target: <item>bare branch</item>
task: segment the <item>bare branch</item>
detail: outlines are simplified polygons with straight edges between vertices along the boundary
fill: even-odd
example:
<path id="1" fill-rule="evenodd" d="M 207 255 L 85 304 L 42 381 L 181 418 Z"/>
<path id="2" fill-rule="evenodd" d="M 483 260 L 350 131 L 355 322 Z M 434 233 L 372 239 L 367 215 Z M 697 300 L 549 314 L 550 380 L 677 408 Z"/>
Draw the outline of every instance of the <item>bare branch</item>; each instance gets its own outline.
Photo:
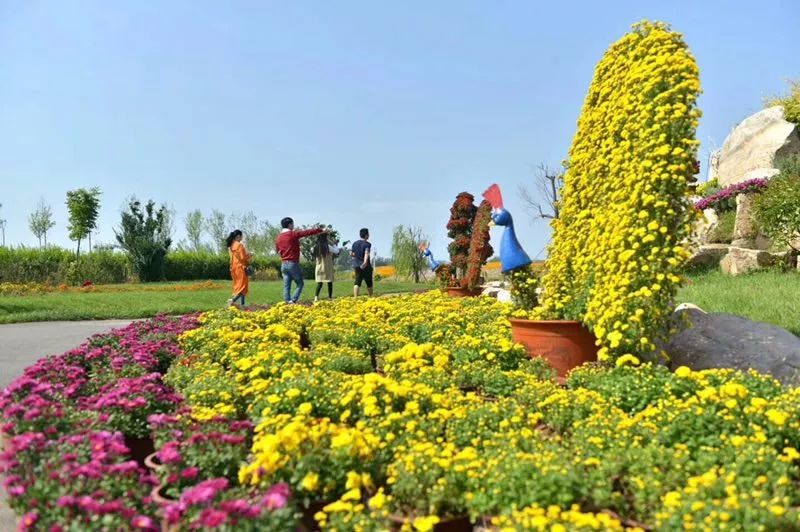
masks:
<path id="1" fill-rule="evenodd" d="M 535 187 L 537 194 L 534 196 L 525 185 L 519 186 L 519 196 L 525 205 L 529 215 L 534 219 L 551 219 L 559 217 L 558 199 L 558 195 L 560 187 L 563 181 L 563 173 L 552 171 L 544 164 L 540 164 L 535 178 Z"/>

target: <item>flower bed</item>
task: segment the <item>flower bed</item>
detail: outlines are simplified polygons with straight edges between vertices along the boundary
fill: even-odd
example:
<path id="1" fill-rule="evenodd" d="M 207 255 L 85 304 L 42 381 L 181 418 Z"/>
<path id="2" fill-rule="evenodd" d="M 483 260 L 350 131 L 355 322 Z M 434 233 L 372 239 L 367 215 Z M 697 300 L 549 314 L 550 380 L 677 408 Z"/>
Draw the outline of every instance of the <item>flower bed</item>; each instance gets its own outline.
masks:
<path id="1" fill-rule="evenodd" d="M 221 530 L 292 530 L 303 511 L 324 530 L 433 530 L 438 523 L 464 516 L 476 525 L 499 530 L 570 530 L 673 529 L 688 526 L 739 529 L 791 529 L 799 527 L 800 392 L 757 374 L 679 369 L 675 374 L 656 366 L 578 369 L 569 376 L 567 389 L 555 385 L 548 367 L 511 342 L 507 317 L 512 309 L 489 298 L 449 298 L 434 293 L 357 301 L 339 300 L 310 307 L 280 305 L 259 312 L 218 311 L 195 317 L 147 322 L 95 338 L 81 348 L 38 362 L 3 392 L 0 404 L 8 445 L 2 461 L 9 501 L 27 530 L 116 529 L 203 528 Z M 153 432 L 159 465 L 150 473 L 131 460 L 125 438 Z M 161 499 L 153 500 L 150 492 L 158 485 Z"/>
<path id="2" fill-rule="evenodd" d="M 251 490 L 230 486 L 225 478 L 208 485 L 186 483 L 186 490 L 175 495 L 181 498 L 163 511 L 149 496 L 160 479 L 133 460 L 131 445 L 138 439 L 146 442 L 157 423 L 148 423 L 148 415 L 159 421 L 178 408 L 183 400 L 162 382 L 162 375 L 180 352 L 177 342 L 178 334 L 197 326 L 196 316 L 177 318 L 158 318 L 94 337 L 82 346 L 63 355 L 45 358 L 25 370 L 0 396 L 5 447 L 0 463 L 11 508 L 21 516 L 20 530 L 160 530 L 164 514 L 177 526 L 237 524 L 237 530 L 285 530 L 294 523 L 293 512 L 287 505 L 288 492 L 279 486 L 256 497 Z M 201 450 L 206 432 L 195 426 L 190 427 L 198 433 L 187 436 Z M 233 444 L 247 452 L 243 440 L 232 439 Z M 275 499 L 275 489 L 283 489 L 284 499 Z M 212 455 L 209 460 L 219 464 L 220 458 Z M 263 527 L 265 520 L 278 528 Z"/>
<path id="3" fill-rule="evenodd" d="M 448 299 L 436 293 L 357 302 L 341 300 L 308 308 L 279 306 L 260 312 L 211 312 L 201 318 L 202 326 L 181 337 L 185 353 L 170 370 L 165 379 L 184 395 L 196 421 L 227 418 L 255 424 L 252 447 L 237 475 L 240 484 L 263 490 L 285 482 L 305 508 L 320 509 L 315 517 L 323 529 L 385 530 L 403 521 L 409 529 L 430 530 L 440 521 L 463 515 L 492 528 L 547 529 L 557 524 L 572 530 L 620 529 L 640 526 L 672 529 L 687 525 L 749 529 L 797 528 L 800 430 L 800 391 L 783 389 L 776 381 L 757 375 L 720 371 L 692 372 L 684 368 L 674 374 L 655 366 L 580 369 L 570 376 L 567 390 L 554 385 L 547 368 L 511 342 L 506 316 L 510 308 L 487 298 Z"/>

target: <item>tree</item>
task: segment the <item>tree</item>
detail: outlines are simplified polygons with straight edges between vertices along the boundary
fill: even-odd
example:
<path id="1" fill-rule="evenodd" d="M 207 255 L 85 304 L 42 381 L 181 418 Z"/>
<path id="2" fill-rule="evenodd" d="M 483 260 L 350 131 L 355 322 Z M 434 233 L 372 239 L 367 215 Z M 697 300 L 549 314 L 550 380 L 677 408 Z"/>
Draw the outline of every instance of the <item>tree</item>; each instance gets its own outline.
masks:
<path id="1" fill-rule="evenodd" d="M 419 283 L 421 275 L 426 265 L 426 260 L 420 250 L 420 244 L 426 240 L 420 227 L 405 227 L 401 225 L 394 228 L 391 252 L 392 252 L 392 259 L 397 273 L 402 276 L 413 277 L 415 283 Z"/>
<path id="2" fill-rule="evenodd" d="M 99 188 L 94 187 L 88 190 L 83 188 L 78 189 L 67 192 L 67 198 L 66 203 L 69 213 L 69 222 L 68 227 L 70 239 L 77 241 L 77 256 L 80 256 L 80 245 L 82 240 L 91 236 L 91 232 L 97 227 L 97 221 L 100 205 L 99 197 L 101 193 Z"/>
<path id="3" fill-rule="evenodd" d="M 301 255 L 308 261 L 315 261 L 313 252 L 316 242 L 316 238 L 305 238 L 300 239 Z M 335 241 L 339 241 L 340 237 L 340 233 L 334 229 L 330 224 L 326 225 L 319 223 L 307 226 L 302 226 L 298 229 L 303 230 L 316 228 L 329 229 L 329 238 Z"/>
<path id="4" fill-rule="evenodd" d="M 229 231 L 228 231 L 226 215 L 218 210 L 213 210 L 210 216 L 206 217 L 205 225 L 206 231 L 209 235 L 212 241 L 212 246 L 220 253 L 224 253 L 226 250 L 226 241 Z"/>
<path id="5" fill-rule="evenodd" d="M 5 236 L 6 220 L 4 219 L 0 219 L 0 231 L 2 234 L 2 247 L 5 247 Z M 1 210 L 3 205 L 1 202 L 0 204 L 0 208 Z"/>
<path id="6" fill-rule="evenodd" d="M 52 208 L 42 199 L 40 199 L 35 211 L 29 215 L 29 226 L 34 235 L 37 237 L 40 248 L 42 245 L 42 239 L 44 239 L 44 246 L 47 247 L 47 232 L 55 226 L 55 222 L 53 221 Z"/>
<path id="7" fill-rule="evenodd" d="M 204 227 L 204 220 L 202 212 L 199 210 L 195 210 L 188 213 L 185 218 L 185 228 L 191 248 L 196 252 L 202 251 L 202 234 Z"/>
<path id="8" fill-rule="evenodd" d="M 163 280 L 165 276 L 165 258 L 171 244 L 169 221 L 169 212 L 165 204 L 158 208 L 153 200 L 149 200 L 143 209 L 141 202 L 133 198 L 129 201 L 128 210 L 122 212 L 119 230 L 115 232 L 116 238 L 120 246 L 128 255 L 134 270 L 142 282 L 150 282 Z"/>
<path id="9" fill-rule="evenodd" d="M 559 214 L 559 191 L 563 183 L 563 172 L 557 172 L 550 170 L 545 164 L 539 164 L 535 178 L 535 192 L 531 192 L 524 184 L 519 187 L 519 195 L 525 205 L 526 209 L 534 220 L 541 219 L 551 219 L 558 218 Z"/>

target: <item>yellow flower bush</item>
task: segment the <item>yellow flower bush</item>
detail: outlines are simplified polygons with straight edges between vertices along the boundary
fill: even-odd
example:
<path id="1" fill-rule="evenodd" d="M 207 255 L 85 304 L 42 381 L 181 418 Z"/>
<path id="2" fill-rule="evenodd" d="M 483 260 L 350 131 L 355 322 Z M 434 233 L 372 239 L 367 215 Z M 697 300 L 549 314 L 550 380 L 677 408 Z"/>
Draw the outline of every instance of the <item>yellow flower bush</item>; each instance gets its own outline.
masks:
<path id="1" fill-rule="evenodd" d="M 569 153 L 569 162 L 562 189 L 559 218 L 553 221 L 553 238 L 543 279 L 543 300 L 538 317 L 576 319 L 587 325 L 599 339 L 601 361 L 627 356 L 625 363 L 636 363 L 652 355 L 659 340 L 665 337 L 676 291 L 681 280 L 679 271 L 688 255 L 683 243 L 690 232 L 694 214 L 688 199 L 687 182 L 694 172 L 698 142 L 694 135 L 700 113 L 695 104 L 700 90 L 697 67 L 681 36 L 660 23 L 643 22 L 609 48 L 597 67 L 578 122 L 578 128 Z"/>
<path id="2" fill-rule="evenodd" d="M 457 515 L 494 530 L 590 530 L 711 528 L 766 530 L 798 528 L 800 497 L 795 487 L 800 477 L 800 392 L 755 373 L 678 370 L 675 374 L 655 365 L 587 366 L 571 372 L 566 389 L 557 385 L 541 360 L 529 360 L 524 349 L 510 341 L 509 307 L 489 298 L 449 298 L 434 292 L 358 301 L 344 299 L 308 307 L 279 305 L 259 312 L 217 311 L 204 314 L 201 327 L 182 335 L 183 354 L 165 376 L 186 398 L 193 416 L 200 421 L 218 416 L 251 420 L 255 427 L 249 455 L 232 481 L 260 490 L 287 481 L 300 505 L 312 509 L 322 530 L 428 530 Z"/>

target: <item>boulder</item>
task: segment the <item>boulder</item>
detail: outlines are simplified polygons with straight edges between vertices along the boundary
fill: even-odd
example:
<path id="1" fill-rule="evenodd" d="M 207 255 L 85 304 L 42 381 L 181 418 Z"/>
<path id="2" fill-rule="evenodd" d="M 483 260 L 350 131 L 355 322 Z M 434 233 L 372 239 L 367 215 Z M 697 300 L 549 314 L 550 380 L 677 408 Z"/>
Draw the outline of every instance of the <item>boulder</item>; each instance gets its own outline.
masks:
<path id="1" fill-rule="evenodd" d="M 701 216 L 694 225 L 694 229 L 689 241 L 691 245 L 700 246 L 708 244 L 711 235 L 719 222 L 719 218 L 714 209 L 709 208 L 704 210 Z M 699 199 L 694 197 L 693 201 Z"/>
<path id="2" fill-rule="evenodd" d="M 720 186 L 724 187 L 757 177 L 768 177 L 775 174 L 776 160 L 794 153 L 800 153 L 800 134 L 796 125 L 785 120 L 782 106 L 774 106 L 755 113 L 736 126 L 726 139 L 714 162 L 713 174 L 718 176 Z"/>
<path id="3" fill-rule="evenodd" d="M 673 370 L 680 366 L 686 366 L 694 370 L 725 368 L 744 371 L 751 369 L 771 376 L 786 384 L 800 384 L 800 338 L 782 328 L 769 324 L 756 322 L 734 315 L 715 313 L 707 314 L 692 308 L 675 313 L 683 325 L 682 330 L 671 338 L 665 348 L 670 357 L 670 365 Z"/>
<path id="4" fill-rule="evenodd" d="M 723 273 L 731 275 L 738 275 L 756 269 L 781 265 L 788 267 L 794 266 L 790 263 L 791 257 L 788 252 L 771 252 L 763 250 L 741 248 L 731 246 L 720 263 Z"/>
<path id="5" fill-rule="evenodd" d="M 721 261 L 728 253 L 730 246 L 726 244 L 706 244 L 698 247 L 688 262 L 688 268 L 691 270 L 708 270 L 718 268 Z"/>

